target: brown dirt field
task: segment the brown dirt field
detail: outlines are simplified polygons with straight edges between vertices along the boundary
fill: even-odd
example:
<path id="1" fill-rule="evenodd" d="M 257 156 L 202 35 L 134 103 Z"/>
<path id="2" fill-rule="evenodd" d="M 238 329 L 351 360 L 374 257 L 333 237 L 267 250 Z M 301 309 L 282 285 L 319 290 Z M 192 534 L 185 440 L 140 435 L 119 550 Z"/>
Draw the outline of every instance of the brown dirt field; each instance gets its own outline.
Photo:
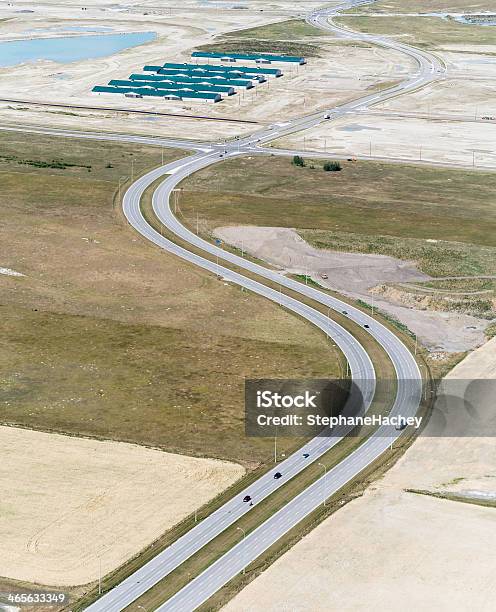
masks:
<path id="1" fill-rule="evenodd" d="M 0 558 L 0 576 L 63 587 L 85 584 L 98 579 L 100 564 L 103 575 L 117 567 L 199 506 L 204 504 L 244 474 L 242 466 L 216 460 L 192 458 L 117 442 L 91 440 L 0 426 L 0 441 L 2 448 L 2 464 L 1 487 L 4 492 L 0 503 L 2 554 Z"/>

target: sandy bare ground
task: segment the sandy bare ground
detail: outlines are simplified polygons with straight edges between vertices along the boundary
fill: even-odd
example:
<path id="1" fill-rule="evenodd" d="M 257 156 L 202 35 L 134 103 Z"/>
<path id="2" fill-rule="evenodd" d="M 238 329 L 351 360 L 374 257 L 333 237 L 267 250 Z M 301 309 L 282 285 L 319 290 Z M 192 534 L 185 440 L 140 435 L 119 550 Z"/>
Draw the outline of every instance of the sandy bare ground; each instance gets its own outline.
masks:
<path id="1" fill-rule="evenodd" d="M 434 119 L 370 116 L 363 114 L 346 117 L 331 123 L 324 123 L 312 129 L 274 141 L 274 145 L 286 148 L 323 152 L 328 151 L 338 155 L 370 155 L 377 157 L 400 159 L 407 161 L 418 160 L 446 163 L 453 163 L 470 167 L 474 164 L 481 168 L 496 168 L 496 124 L 482 121 L 477 123 Z"/>
<path id="2" fill-rule="evenodd" d="M 0 443 L 2 451 L 1 487 L 2 491 L 0 533 L 2 552 L 0 556 L 0 575 L 9 578 L 49 585 L 70 586 L 87 583 L 98 578 L 100 559 L 103 574 L 117 567 L 199 506 L 206 502 L 244 474 L 243 467 L 231 463 L 176 455 L 128 444 L 90 440 L 0 426 Z"/>
<path id="3" fill-rule="evenodd" d="M 246 588 L 224 608 L 228 612 L 243 612 L 253 609 L 253 601 L 261 609 L 274 612 L 283 610 L 317 612 L 327 610 L 370 611 L 397 610 L 399 603 L 407 610 L 438 611 L 493 610 L 496 591 L 494 576 L 496 569 L 495 509 L 427 497 L 405 492 L 406 488 L 452 491 L 475 489 L 496 496 L 496 448 L 493 438 L 443 438 L 421 437 L 382 480 L 369 488 L 365 495 L 349 504 L 325 521 Z M 496 377 L 496 339 L 493 339 L 454 369 L 448 378 L 454 379 Z M 481 398 L 479 409 L 494 414 L 494 397 Z"/>
<path id="4" fill-rule="evenodd" d="M 462 118 L 479 119 L 485 116 L 496 115 L 496 106 L 494 95 L 496 84 L 495 79 L 476 79 L 472 80 L 452 79 L 433 84 L 407 96 L 396 98 L 378 105 L 374 109 L 414 112 L 430 115 L 458 115 Z M 467 94 L 460 96 L 460 88 Z"/>
<path id="5" fill-rule="evenodd" d="M 335 252 L 313 248 L 292 229 L 248 226 L 217 228 L 216 235 L 228 243 L 243 249 L 247 252 L 278 267 L 286 273 L 295 274 L 307 274 L 320 284 L 354 298 L 361 299 L 378 308 L 395 316 L 417 334 L 420 341 L 432 351 L 459 352 L 471 349 L 483 343 L 485 329 L 489 323 L 468 315 L 420 310 L 406 307 L 385 299 L 370 291 L 374 287 L 383 283 L 411 282 L 429 280 L 428 276 L 416 269 L 414 263 L 380 255 Z M 322 279 L 322 274 L 328 275 L 327 279 Z"/>

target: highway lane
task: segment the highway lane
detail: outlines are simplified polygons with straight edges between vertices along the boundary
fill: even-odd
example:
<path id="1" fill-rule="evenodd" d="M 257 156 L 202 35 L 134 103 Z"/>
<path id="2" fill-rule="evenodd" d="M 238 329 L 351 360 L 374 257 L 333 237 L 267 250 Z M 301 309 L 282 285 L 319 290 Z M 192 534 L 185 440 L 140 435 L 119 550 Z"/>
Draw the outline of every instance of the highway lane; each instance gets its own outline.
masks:
<path id="1" fill-rule="evenodd" d="M 86 610 L 112 612 L 121 610 L 162 579 L 198 550 L 253 508 L 241 500 L 249 494 L 256 505 L 340 441 L 350 431 L 346 426 L 335 430 L 332 437 L 316 437 L 301 449 L 283 461 L 196 526 L 120 584 L 87 608 Z M 165 173 L 176 172 L 185 164 L 183 159 L 148 173 L 133 184 L 124 196 L 123 209 L 130 224 L 149 240 L 166 250 L 209 271 L 277 303 L 307 319 L 331 337 L 341 349 L 348 360 L 352 377 L 356 384 L 355 391 L 344 413 L 351 413 L 359 392 L 363 398 L 363 412 L 369 408 L 375 392 L 375 372 L 369 356 L 360 344 L 352 335 L 326 315 L 280 292 L 182 248 L 155 231 L 144 218 L 140 208 L 140 202 L 144 190 Z M 195 155 L 188 159 L 188 163 L 205 162 L 205 156 Z M 281 471 L 284 475 L 283 479 L 273 480 L 274 471 Z M 206 156 L 210 162 L 217 160 L 217 154 Z M 306 460 L 302 453 L 307 453 L 311 456 Z"/>
<path id="2" fill-rule="evenodd" d="M 65 137 L 106 141 L 125 142 L 127 143 L 149 145 L 207 152 L 212 151 L 217 145 L 211 145 L 208 143 L 191 141 L 183 139 L 164 138 L 135 135 L 130 134 L 98 132 L 44 128 L 43 127 L 29 126 L 0 125 L 0 130 L 5 131 L 28 133 Z"/>

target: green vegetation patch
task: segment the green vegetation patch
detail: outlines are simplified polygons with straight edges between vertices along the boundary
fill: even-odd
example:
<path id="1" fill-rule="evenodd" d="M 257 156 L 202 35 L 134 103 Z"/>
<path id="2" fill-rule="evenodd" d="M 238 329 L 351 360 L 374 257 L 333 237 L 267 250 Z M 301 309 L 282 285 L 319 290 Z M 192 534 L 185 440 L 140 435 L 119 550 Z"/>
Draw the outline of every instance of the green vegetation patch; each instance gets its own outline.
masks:
<path id="1" fill-rule="evenodd" d="M 325 37 L 329 34 L 308 24 L 303 20 L 289 20 L 247 29 L 230 32 L 224 35 L 214 43 L 201 46 L 196 50 L 226 53 L 230 52 L 237 53 L 270 53 L 302 56 L 307 57 L 316 57 L 320 55 L 320 50 L 318 44 L 311 44 L 307 41 L 317 37 Z"/>
<path id="2" fill-rule="evenodd" d="M 241 30 L 236 30 L 225 34 L 225 38 L 242 38 L 272 40 L 291 40 L 303 38 L 309 38 L 327 36 L 329 35 L 325 31 L 314 27 L 303 20 L 289 20 Z"/>
<path id="3" fill-rule="evenodd" d="M 91 165 L 74 163 L 58 159 L 46 160 L 42 160 L 22 159 L 14 155 L 0 155 L 0 163 L 10 162 L 14 162 L 20 165 L 32 166 L 36 168 L 46 168 L 59 169 L 63 170 L 76 167 L 80 168 L 84 168 L 91 171 Z"/>
<path id="4" fill-rule="evenodd" d="M 196 50 L 200 51 L 224 53 L 271 53 L 287 55 L 292 55 L 308 57 L 316 57 L 320 55 L 319 50 L 317 46 L 294 41 L 287 41 L 281 40 L 273 41 L 253 39 L 247 40 L 241 40 L 233 39 L 197 47 Z"/>

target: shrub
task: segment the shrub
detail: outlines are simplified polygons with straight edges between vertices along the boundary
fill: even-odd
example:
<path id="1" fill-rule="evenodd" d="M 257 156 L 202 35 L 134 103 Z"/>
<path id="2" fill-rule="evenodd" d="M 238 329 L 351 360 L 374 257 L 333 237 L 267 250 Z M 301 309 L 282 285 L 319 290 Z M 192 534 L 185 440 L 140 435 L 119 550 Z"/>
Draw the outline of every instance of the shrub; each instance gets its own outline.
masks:
<path id="1" fill-rule="evenodd" d="M 328 161 L 324 163 L 323 167 L 324 171 L 330 172 L 329 171 L 335 172 L 340 171 L 341 171 L 342 168 L 340 163 L 335 161 Z"/>
<path id="2" fill-rule="evenodd" d="M 297 155 L 296 154 L 293 158 L 293 162 L 292 160 L 293 165 L 300 167 L 304 167 L 305 166 L 305 162 L 303 158 L 301 156 Z"/>

